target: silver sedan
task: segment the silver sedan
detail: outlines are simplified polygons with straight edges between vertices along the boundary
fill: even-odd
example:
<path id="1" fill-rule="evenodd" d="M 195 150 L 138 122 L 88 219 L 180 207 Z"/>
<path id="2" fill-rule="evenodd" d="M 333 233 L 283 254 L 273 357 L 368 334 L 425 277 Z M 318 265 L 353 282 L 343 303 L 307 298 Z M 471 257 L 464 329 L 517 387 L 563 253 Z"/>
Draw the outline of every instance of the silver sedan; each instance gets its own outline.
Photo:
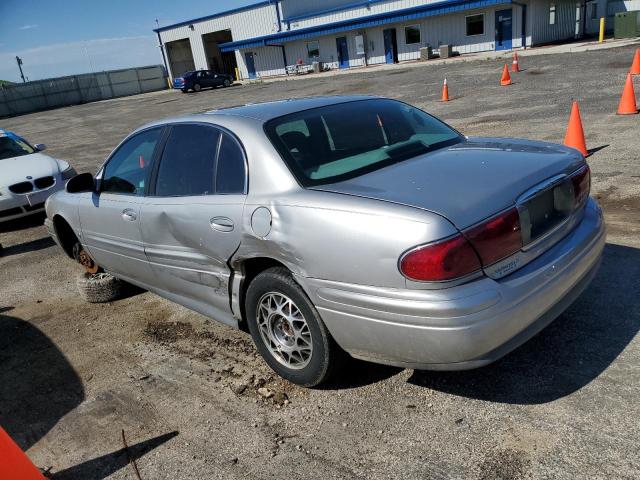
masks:
<path id="1" fill-rule="evenodd" d="M 379 363 L 421 369 L 467 369 L 479 367 L 498 359 L 540 331 L 572 303 L 595 276 L 606 238 L 600 207 L 589 197 L 590 170 L 580 152 L 557 144 L 511 139 L 465 137 L 439 120 L 407 104 L 383 98 L 352 96 L 299 99 L 242 106 L 152 123 L 133 132 L 113 152 L 96 175 L 79 175 L 47 202 L 48 228 L 61 247 L 104 282 L 106 278 L 132 283 L 231 326 L 248 329 L 265 361 L 281 376 L 300 385 L 315 386 L 337 371 L 346 354 Z"/>

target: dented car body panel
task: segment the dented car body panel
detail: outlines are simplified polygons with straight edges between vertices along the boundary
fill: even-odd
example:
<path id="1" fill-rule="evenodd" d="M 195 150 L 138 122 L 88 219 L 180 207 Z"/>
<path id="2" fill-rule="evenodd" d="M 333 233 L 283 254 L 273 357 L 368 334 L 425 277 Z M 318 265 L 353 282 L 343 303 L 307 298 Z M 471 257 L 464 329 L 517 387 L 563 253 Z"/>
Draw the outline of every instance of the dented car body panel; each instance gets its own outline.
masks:
<path id="1" fill-rule="evenodd" d="M 243 293 L 246 288 L 245 265 L 252 259 L 268 259 L 285 266 L 308 295 L 337 343 L 353 356 L 382 363 L 420 368 L 451 369 L 478 367 L 498 358 L 528 339 L 566 309 L 596 274 L 606 232 L 599 207 L 590 199 L 562 225 L 566 230 L 538 245 L 535 255 L 528 255 L 494 279 L 482 269 L 457 281 L 423 282 L 409 280 L 399 269 L 399 258 L 414 247 L 460 235 L 460 231 L 514 204 L 522 193 L 553 175 L 565 175 L 584 165 L 584 159 L 572 149 L 546 143 L 503 139 L 456 139 L 455 144 L 421 154 L 350 179 L 306 188 L 301 185 L 265 133 L 266 122 L 292 113 L 349 102 L 371 101 L 370 97 L 326 97 L 252 105 L 154 122 L 133 132 L 121 145 L 141 132 L 178 125 L 209 125 L 235 138 L 242 149 L 246 170 L 245 191 L 235 193 L 192 196 L 157 196 L 149 185 L 158 173 L 149 173 L 140 195 L 125 195 L 106 192 L 58 193 L 47 202 L 48 228 L 56 239 L 55 218 L 64 219 L 96 262 L 111 274 L 236 328 L 243 320 Z M 163 129 L 158 138 L 166 142 L 167 132 Z M 99 182 L 104 172 L 104 165 L 96 176 Z M 151 158 L 158 162 L 157 146 Z"/>

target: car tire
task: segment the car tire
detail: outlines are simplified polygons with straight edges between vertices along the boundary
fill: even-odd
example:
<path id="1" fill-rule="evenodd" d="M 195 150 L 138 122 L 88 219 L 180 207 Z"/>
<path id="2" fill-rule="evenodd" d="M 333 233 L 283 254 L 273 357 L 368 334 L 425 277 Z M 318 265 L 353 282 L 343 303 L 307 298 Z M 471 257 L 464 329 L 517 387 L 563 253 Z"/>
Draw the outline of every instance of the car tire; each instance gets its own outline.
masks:
<path id="1" fill-rule="evenodd" d="M 287 269 L 280 267 L 275 267 L 266 270 L 255 277 L 249 285 L 245 298 L 245 309 L 248 326 L 257 349 L 269 366 L 279 375 L 290 382 L 307 387 L 316 386 L 330 379 L 344 359 L 345 354 L 333 339 L 312 303 Z M 280 304 L 278 312 L 269 309 Z M 292 350 L 293 356 L 287 353 Z"/>
<path id="2" fill-rule="evenodd" d="M 124 294 L 127 284 L 107 273 L 103 272 L 92 274 L 84 272 L 77 277 L 77 287 L 80 294 L 84 300 L 90 303 L 104 303 L 113 301 L 121 298 Z"/>
<path id="3" fill-rule="evenodd" d="M 200 92 L 201 90 L 201 85 L 197 83 L 195 84 L 194 84 L 193 88 L 194 92 Z"/>
<path id="4" fill-rule="evenodd" d="M 231 81 L 229 79 L 225 79 L 223 82 L 223 86 L 226 87 L 232 86 L 231 85 Z"/>

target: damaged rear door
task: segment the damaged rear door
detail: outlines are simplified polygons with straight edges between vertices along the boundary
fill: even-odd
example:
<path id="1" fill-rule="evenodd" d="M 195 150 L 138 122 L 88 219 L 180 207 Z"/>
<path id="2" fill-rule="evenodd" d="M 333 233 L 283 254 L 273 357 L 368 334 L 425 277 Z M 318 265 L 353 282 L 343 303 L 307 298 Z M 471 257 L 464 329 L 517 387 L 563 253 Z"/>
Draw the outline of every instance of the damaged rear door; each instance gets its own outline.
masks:
<path id="1" fill-rule="evenodd" d="M 141 210 L 141 226 L 146 255 L 157 277 L 156 285 L 169 298 L 222 321 L 232 323 L 229 295 L 230 270 L 227 261 L 237 249 L 240 243 L 243 210 L 246 197 L 246 161 L 240 144 L 229 132 L 209 124 L 195 123 L 172 124 L 160 160 L 154 170 L 150 195 L 146 197 Z"/>

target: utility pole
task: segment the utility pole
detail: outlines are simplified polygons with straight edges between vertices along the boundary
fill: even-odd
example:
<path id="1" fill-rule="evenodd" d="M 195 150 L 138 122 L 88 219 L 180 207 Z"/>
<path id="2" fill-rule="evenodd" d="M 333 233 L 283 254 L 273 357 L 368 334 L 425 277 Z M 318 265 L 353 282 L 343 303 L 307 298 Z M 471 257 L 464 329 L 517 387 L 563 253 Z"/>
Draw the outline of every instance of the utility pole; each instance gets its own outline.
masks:
<path id="1" fill-rule="evenodd" d="M 16 55 L 16 59 L 20 72 L 20 73 L 23 83 L 26 83 L 25 77 L 23 73 L 22 66 L 23 62 L 21 58 L 17 56 Z"/>
<path id="2" fill-rule="evenodd" d="M 167 76 L 168 85 L 169 83 L 169 88 L 171 88 L 171 82 L 170 78 L 171 74 L 169 71 L 168 65 L 164 50 L 162 41 L 159 30 L 159 21 L 156 17 L 155 21 L 156 25 L 156 32 L 159 44 L 157 45 L 160 49 L 163 60 L 164 67 L 168 77 Z"/>

